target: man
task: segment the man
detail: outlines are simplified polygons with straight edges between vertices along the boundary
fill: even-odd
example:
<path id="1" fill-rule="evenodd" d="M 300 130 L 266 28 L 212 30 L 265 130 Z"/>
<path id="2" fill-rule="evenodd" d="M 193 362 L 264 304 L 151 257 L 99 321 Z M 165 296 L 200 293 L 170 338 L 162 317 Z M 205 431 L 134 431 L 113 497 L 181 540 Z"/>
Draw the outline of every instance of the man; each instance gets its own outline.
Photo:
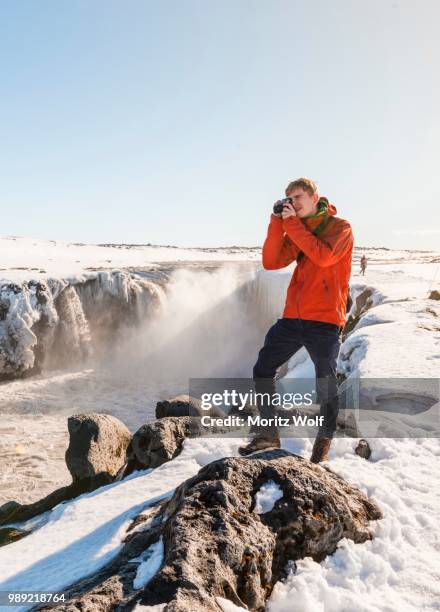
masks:
<path id="1" fill-rule="evenodd" d="M 363 275 L 365 275 L 365 273 L 367 265 L 367 259 L 365 255 L 363 255 L 360 261 L 361 273 Z"/>
<path id="2" fill-rule="evenodd" d="M 285 203 L 281 214 L 272 213 L 262 255 L 263 267 L 269 270 L 281 269 L 296 260 L 296 266 L 288 289 L 283 315 L 269 330 L 253 370 L 256 392 L 275 393 L 275 376 L 278 368 L 304 345 L 315 365 L 320 413 L 324 418 L 313 447 L 311 461 L 317 463 L 328 459 L 328 453 L 336 426 L 336 420 L 339 408 L 337 390 L 336 366 L 340 343 L 340 332 L 345 322 L 353 243 L 352 229 L 348 222 L 335 216 L 337 209 L 324 198 L 320 198 L 316 184 L 311 179 L 301 178 L 290 183 L 284 191 L 292 203 Z M 258 433 L 248 445 L 240 448 L 240 452 L 243 456 L 265 448 L 281 446 L 277 428 L 266 428 L 263 433 Z M 270 417 L 270 408 L 259 405 L 261 416 Z"/>

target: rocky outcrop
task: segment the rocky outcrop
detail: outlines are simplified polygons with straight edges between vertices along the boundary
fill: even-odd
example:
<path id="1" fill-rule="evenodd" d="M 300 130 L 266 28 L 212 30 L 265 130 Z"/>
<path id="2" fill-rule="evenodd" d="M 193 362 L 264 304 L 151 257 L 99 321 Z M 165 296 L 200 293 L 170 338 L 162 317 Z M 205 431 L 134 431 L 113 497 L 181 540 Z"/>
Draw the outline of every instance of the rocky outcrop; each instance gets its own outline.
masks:
<path id="1" fill-rule="evenodd" d="M 309 555 L 317 562 L 334 552 L 340 539 L 349 538 L 359 543 L 371 538 L 369 521 L 380 518 L 381 510 L 359 491 L 334 474 L 300 457 L 278 450 L 259 454 L 250 459 L 227 458 L 212 463 L 201 470 L 198 475 L 179 487 L 167 507 L 163 532 L 166 549 L 164 565 L 145 588 L 140 602 L 147 605 L 167 603 L 166 609 L 178 612 L 190 609 L 194 612 L 217 609 L 215 597 L 222 596 L 241 606 L 254 610 L 264 610 L 265 601 L 275 582 L 285 577 L 288 564 Z M 255 496 L 260 487 L 269 480 L 276 482 L 283 494 L 270 511 L 262 515 L 254 513 Z"/>
<path id="2" fill-rule="evenodd" d="M 126 462 L 126 450 L 131 440 L 132 435 L 126 426 L 115 417 L 106 414 L 94 413 L 84 414 L 74 415 L 68 418 L 68 427 L 70 438 L 69 445 L 65 457 L 67 466 L 74 482 L 87 478 L 93 478 L 102 472 L 114 477 Z"/>
<path id="3" fill-rule="evenodd" d="M 152 520 L 148 519 L 145 529 L 136 520 L 119 556 L 100 573 L 72 587 L 68 592 L 69 602 L 53 609 L 72 612 L 81 610 L 131 610 L 137 601 L 146 606 L 162 605 L 164 612 L 211 612 L 220 609 L 216 597 L 224 597 L 237 605 L 256 612 L 262 612 L 273 587 L 299 559 L 309 556 L 318 562 L 334 552 L 341 538 L 349 538 L 358 544 L 372 538 L 370 521 L 381 519 L 381 510 L 360 491 L 329 470 L 282 450 L 273 450 L 260 453 L 250 458 L 227 458 L 211 463 L 177 489 L 169 502 L 156 509 Z M 140 556 L 161 538 L 164 544 L 164 558 L 161 567 L 145 586 L 138 589 L 134 588 L 135 568 Z M 258 490 L 269 481 L 279 488 L 275 503 L 263 513 L 256 508 Z"/>
<path id="4" fill-rule="evenodd" d="M 66 452 L 66 463 L 72 477 L 72 484 L 55 490 L 45 497 L 31 504 L 21 504 L 12 500 L 0 506 L 0 526 L 27 520 L 54 508 L 58 504 L 99 488 L 126 476 L 136 469 L 154 468 L 171 459 L 180 453 L 185 437 L 201 435 L 200 419 L 195 417 L 164 418 L 142 426 L 133 436 L 125 425 L 113 416 L 99 413 L 89 413 L 69 417 L 68 426 L 70 437 L 69 447 Z M 16 532 L 3 531 L 0 535 L 0 545 L 8 543 L 19 536 Z M 29 534 L 25 531 L 20 537 Z"/>
<path id="5" fill-rule="evenodd" d="M 0 380 L 7 380 L 38 373 L 43 366 L 48 369 L 68 366 L 84 360 L 96 349 L 105 348 L 116 341 L 118 334 L 124 333 L 127 327 L 135 327 L 162 308 L 164 291 L 158 284 L 132 273 L 119 271 L 92 272 L 88 279 L 44 279 L 19 283 L 0 283 Z"/>
<path id="6" fill-rule="evenodd" d="M 29 504 L 23 504 L 13 501 L 7 502 L 0 507 L 0 525 L 6 525 L 10 523 L 15 523 L 27 520 L 35 517 L 53 508 L 60 503 L 74 498 L 84 493 L 93 491 L 100 487 L 112 482 L 114 478 L 103 472 L 94 477 L 86 478 L 76 481 L 67 486 L 59 488 L 40 500 Z"/>
<path id="7" fill-rule="evenodd" d="M 0 285 L 0 380 L 8 380 L 26 374 L 34 374 L 39 372 L 44 358 L 44 352 L 52 345 L 54 330 L 59 320 L 54 304 L 53 293 L 56 289 L 56 283 L 29 281 L 21 284 L 11 283 Z"/>
<path id="8" fill-rule="evenodd" d="M 354 299 L 350 296 L 351 304 L 350 309 L 347 308 L 348 316 L 342 334 L 342 339 L 344 340 L 350 332 L 354 330 L 361 317 L 373 304 L 372 296 L 374 292 L 373 288 L 369 287 L 365 287 Z"/>
<path id="9" fill-rule="evenodd" d="M 179 454 L 182 448 L 185 438 L 200 433 L 200 429 L 199 420 L 188 417 L 166 417 L 141 426 L 134 435 L 127 450 L 127 467 L 124 473 L 124 476 L 137 469 L 142 469 L 155 468 L 172 459 Z"/>
<path id="10" fill-rule="evenodd" d="M 138 275 L 120 271 L 111 273 L 105 272 L 99 272 L 96 277 L 91 278 L 84 282 L 75 284 L 75 290 L 79 296 L 85 317 L 89 325 L 94 346 L 113 346 L 118 336 L 128 328 L 133 327 L 150 318 L 161 308 L 164 298 L 163 290 L 159 285 Z"/>

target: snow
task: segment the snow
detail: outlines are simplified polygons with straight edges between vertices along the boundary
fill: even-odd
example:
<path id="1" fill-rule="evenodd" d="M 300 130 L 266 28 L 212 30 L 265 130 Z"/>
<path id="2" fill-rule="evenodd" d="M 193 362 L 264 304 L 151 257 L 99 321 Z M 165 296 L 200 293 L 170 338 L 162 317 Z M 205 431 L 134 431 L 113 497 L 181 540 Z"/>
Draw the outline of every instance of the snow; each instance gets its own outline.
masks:
<path id="1" fill-rule="evenodd" d="M 271 511 L 274 505 L 277 500 L 283 498 L 283 493 L 278 484 L 271 480 L 262 485 L 256 494 L 255 499 L 255 503 L 254 512 L 258 514 L 263 514 L 267 512 Z"/>
<path id="2" fill-rule="evenodd" d="M 236 605 L 232 602 L 231 601 L 221 597 L 217 597 L 216 600 L 223 612 L 239 612 L 244 611 L 246 612 L 246 609 Z"/>
<path id="3" fill-rule="evenodd" d="M 136 559 L 142 562 L 138 565 L 136 577 L 133 582 L 133 586 L 136 590 L 145 587 L 158 570 L 159 570 L 164 558 L 164 547 L 163 540 L 161 537 L 157 542 L 148 547 L 141 557 Z"/>
<path id="4" fill-rule="evenodd" d="M 276 584 L 267 607 L 268 612 L 339 612 L 343 610 L 361 612 L 393 612 L 397 610 L 412 612 L 437 610 L 440 599 L 440 552 L 438 546 L 438 526 L 440 503 L 439 441 L 422 439 L 408 440 L 377 439 L 371 442 L 373 449 L 372 461 L 366 461 L 353 454 L 354 441 L 338 439 L 334 442 L 329 467 L 378 501 L 385 518 L 377 523 L 373 540 L 360 545 L 346 539 L 340 542 L 337 551 L 320 563 L 316 563 L 310 558 L 298 561 L 296 575 L 291 574 L 285 582 Z"/>
<path id="5" fill-rule="evenodd" d="M 121 245 L 103 246 L 87 244 L 68 243 L 14 236 L 0 236 L 0 283 L 12 281 L 18 282 L 30 279 L 84 277 L 90 276 L 92 271 L 102 269 L 141 268 L 157 262 L 194 261 L 213 261 L 217 260 L 236 261 L 248 260 L 259 261 L 262 251 L 258 248 L 233 247 L 225 248 L 182 248 L 166 246 L 132 245 Z"/>
<path id="6" fill-rule="evenodd" d="M 386 371 L 386 377 L 427 378 L 434 378 L 438 376 L 440 365 L 440 324 L 438 320 L 440 309 L 436 302 L 419 296 L 406 301 L 397 301 L 389 296 L 383 288 L 384 294 L 382 302 L 371 308 L 358 323 L 355 330 L 344 343 L 339 357 L 340 369 L 343 373 L 365 378 L 383 378 Z M 349 356 L 349 365 L 344 363 Z"/>

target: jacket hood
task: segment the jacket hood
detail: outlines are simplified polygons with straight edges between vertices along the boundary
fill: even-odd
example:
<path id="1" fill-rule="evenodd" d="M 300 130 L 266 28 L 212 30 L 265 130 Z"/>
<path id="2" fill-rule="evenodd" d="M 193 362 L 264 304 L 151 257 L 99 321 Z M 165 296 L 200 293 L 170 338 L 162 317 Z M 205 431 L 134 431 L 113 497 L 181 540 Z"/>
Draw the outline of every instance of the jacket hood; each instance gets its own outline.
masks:
<path id="1" fill-rule="evenodd" d="M 328 214 L 332 216 L 335 216 L 337 212 L 337 211 L 336 207 L 332 204 L 329 204 L 328 209 Z"/>
<path id="2" fill-rule="evenodd" d="M 325 197 L 321 197 L 318 201 L 318 211 L 320 207 L 324 207 L 327 209 L 327 213 L 331 216 L 332 216 L 336 215 L 337 211 L 336 207 L 332 204 L 328 202 L 330 201 Z"/>
<path id="3" fill-rule="evenodd" d="M 322 223 L 326 215 L 331 217 L 336 215 L 336 207 L 328 202 L 327 198 L 321 197 L 318 202 L 317 210 L 318 209 L 317 214 L 307 217 L 302 218 L 301 220 L 306 227 L 313 231 Z"/>

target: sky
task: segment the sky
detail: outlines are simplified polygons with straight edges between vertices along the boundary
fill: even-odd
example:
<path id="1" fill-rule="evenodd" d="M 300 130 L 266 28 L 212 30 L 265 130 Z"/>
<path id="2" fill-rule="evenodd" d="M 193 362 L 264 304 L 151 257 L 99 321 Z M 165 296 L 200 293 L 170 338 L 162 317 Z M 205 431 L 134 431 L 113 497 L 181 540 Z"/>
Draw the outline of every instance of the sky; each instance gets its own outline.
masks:
<path id="1" fill-rule="evenodd" d="M 273 202 L 283 196 L 286 184 L 300 176 L 311 177 L 353 228 L 356 245 L 416 249 L 438 249 L 440 230 L 439 144 L 440 140 L 440 38 L 438 34 L 440 7 L 438 0 L 194 0 L 19 0 L 0 0 L 0 234 L 80 242 L 173 244 L 179 246 L 262 245 Z"/>

